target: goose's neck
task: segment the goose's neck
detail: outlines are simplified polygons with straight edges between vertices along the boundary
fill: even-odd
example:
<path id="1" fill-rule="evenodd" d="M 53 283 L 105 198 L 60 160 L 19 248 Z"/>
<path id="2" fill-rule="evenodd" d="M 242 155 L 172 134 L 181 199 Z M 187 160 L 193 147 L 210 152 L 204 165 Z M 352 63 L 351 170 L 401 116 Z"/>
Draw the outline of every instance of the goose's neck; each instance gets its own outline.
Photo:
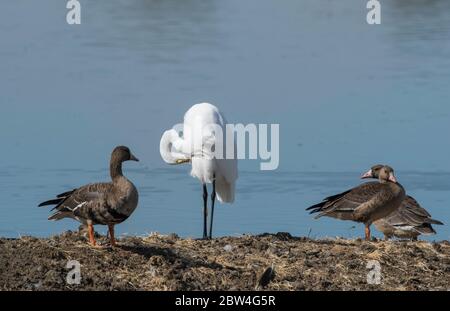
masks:
<path id="1" fill-rule="evenodd" d="M 118 178 L 123 176 L 122 169 L 122 162 L 112 160 L 110 164 L 110 174 L 113 181 L 117 179 Z"/>

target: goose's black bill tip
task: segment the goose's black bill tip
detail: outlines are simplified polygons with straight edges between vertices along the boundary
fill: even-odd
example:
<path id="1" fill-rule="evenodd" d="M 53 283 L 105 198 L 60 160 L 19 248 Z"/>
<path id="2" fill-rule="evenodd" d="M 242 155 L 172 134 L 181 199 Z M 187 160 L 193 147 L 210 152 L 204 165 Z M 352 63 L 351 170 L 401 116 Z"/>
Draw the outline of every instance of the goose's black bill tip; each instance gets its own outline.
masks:
<path id="1" fill-rule="evenodd" d="M 132 154 L 130 156 L 130 160 L 133 161 L 139 162 L 139 159 L 137 158 Z"/>

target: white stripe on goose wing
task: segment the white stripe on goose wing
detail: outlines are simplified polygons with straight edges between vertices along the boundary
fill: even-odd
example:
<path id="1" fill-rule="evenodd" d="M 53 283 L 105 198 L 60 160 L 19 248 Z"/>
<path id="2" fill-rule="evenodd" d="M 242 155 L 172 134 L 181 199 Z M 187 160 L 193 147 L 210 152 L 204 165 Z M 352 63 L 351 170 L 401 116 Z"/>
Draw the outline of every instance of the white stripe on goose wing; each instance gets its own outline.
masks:
<path id="1" fill-rule="evenodd" d="M 402 230 L 409 231 L 414 230 L 414 226 L 406 225 L 395 225 L 395 227 Z"/>
<path id="2" fill-rule="evenodd" d="M 89 202 L 83 202 L 79 204 L 73 209 L 70 211 L 75 212 L 78 208 L 82 207 L 88 203 Z"/>

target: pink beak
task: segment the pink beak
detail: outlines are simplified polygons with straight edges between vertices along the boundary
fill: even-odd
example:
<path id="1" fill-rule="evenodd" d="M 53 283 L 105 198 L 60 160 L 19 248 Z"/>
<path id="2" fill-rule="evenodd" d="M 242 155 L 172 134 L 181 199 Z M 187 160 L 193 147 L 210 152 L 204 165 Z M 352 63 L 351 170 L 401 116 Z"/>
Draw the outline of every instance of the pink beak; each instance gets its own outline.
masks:
<path id="1" fill-rule="evenodd" d="M 374 177 L 373 176 L 371 168 L 370 170 L 365 173 L 361 176 L 361 179 L 370 178 Z"/>
<path id="2" fill-rule="evenodd" d="M 397 181 L 394 175 L 394 174 L 391 173 L 389 176 L 389 181 L 394 182 L 392 183 L 397 183 Z"/>

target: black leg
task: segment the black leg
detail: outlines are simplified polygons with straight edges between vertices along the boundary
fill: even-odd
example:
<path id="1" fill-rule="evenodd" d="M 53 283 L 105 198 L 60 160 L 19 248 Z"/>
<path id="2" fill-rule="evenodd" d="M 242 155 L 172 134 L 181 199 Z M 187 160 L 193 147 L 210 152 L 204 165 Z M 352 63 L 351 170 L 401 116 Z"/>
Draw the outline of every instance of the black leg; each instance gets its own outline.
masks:
<path id="1" fill-rule="evenodd" d="M 207 237 L 207 203 L 208 197 L 207 188 L 206 184 L 203 184 L 203 192 L 204 210 L 204 219 L 203 234 L 203 238 L 206 239 Z"/>
<path id="2" fill-rule="evenodd" d="M 212 188 L 211 199 L 212 200 L 211 211 L 210 227 L 209 234 L 209 238 L 212 239 L 212 234 L 213 222 L 214 210 L 216 194 L 215 183 L 215 179 L 214 179 L 212 184 Z"/>

